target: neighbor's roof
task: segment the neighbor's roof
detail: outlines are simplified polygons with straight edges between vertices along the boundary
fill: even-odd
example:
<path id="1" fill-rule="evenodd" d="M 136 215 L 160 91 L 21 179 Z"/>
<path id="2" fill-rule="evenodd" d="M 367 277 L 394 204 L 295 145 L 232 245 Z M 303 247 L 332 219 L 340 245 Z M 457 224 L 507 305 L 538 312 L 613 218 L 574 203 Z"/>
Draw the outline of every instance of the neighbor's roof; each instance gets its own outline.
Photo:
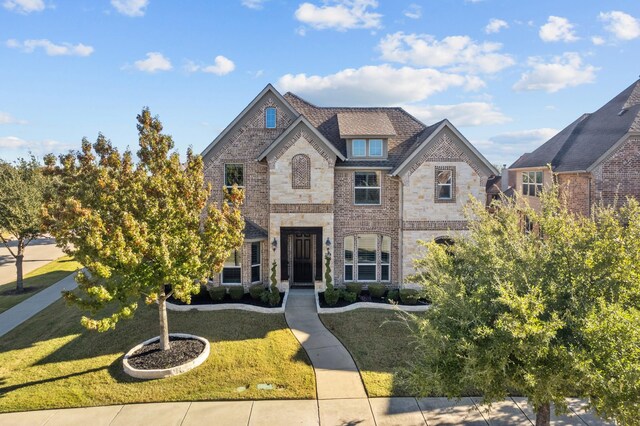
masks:
<path id="1" fill-rule="evenodd" d="M 382 137 L 389 137 L 397 135 L 395 130 L 387 114 L 380 112 L 366 112 L 341 112 L 337 114 L 340 137 L 344 139 L 356 137 L 371 137 L 375 136 Z"/>
<path id="2" fill-rule="evenodd" d="M 510 168 L 544 167 L 550 163 L 555 172 L 585 171 L 594 165 L 622 139 L 628 132 L 640 132 L 640 79 L 616 96 L 594 113 L 584 114 L 533 152 L 524 155 L 511 165 Z"/>

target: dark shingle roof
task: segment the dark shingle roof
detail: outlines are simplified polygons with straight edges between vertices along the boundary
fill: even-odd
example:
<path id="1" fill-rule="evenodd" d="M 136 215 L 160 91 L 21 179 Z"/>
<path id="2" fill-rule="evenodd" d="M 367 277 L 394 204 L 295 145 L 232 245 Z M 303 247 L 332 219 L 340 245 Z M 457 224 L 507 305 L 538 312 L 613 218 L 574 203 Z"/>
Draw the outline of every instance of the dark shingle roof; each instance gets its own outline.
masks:
<path id="1" fill-rule="evenodd" d="M 360 118 L 369 115 L 373 118 L 378 117 L 382 114 L 386 116 L 394 131 L 395 135 L 388 138 L 388 160 L 376 161 L 338 161 L 335 167 L 359 166 L 382 167 L 397 167 L 423 139 L 418 140 L 424 130 L 434 126 L 427 127 L 422 123 L 401 108 L 395 107 L 318 107 L 289 92 L 283 96 L 294 109 L 306 117 L 313 126 L 346 157 L 347 152 L 345 139 L 341 138 L 338 118 L 338 114 L 357 114 Z"/>
<path id="2" fill-rule="evenodd" d="M 512 168 L 543 167 L 550 163 L 553 169 L 558 172 L 587 170 L 591 166 L 619 141 L 625 134 L 631 131 L 640 131 L 640 79 L 616 96 L 594 113 L 583 115 L 533 152 L 522 156 L 509 167 Z"/>
<path id="3" fill-rule="evenodd" d="M 268 235 L 267 231 L 245 217 L 245 221 L 244 236 L 246 240 L 262 240 L 267 239 Z"/>

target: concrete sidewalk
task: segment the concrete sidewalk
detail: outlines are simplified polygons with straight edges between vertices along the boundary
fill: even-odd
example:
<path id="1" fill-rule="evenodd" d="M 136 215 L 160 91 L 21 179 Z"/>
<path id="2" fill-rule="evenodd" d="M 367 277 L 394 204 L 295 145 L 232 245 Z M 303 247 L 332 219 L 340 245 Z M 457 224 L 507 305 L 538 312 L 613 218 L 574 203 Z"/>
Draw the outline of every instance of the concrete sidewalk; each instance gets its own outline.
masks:
<path id="1" fill-rule="evenodd" d="M 358 398 L 362 399 L 367 397 L 359 372 L 350 354 L 337 338 L 325 328 L 318 316 L 313 289 L 292 289 L 289 293 L 285 314 L 286 320 L 290 328 L 307 353 L 313 365 L 316 377 L 317 396 L 318 400 L 345 398 Z"/>
<path id="2" fill-rule="evenodd" d="M 18 426 L 90 425 L 94 426 L 179 425 L 189 426 L 206 425 L 230 425 L 265 426 L 279 425 L 349 425 L 376 426 L 397 425 L 409 426 L 456 425 L 531 425 L 536 422 L 523 400 L 511 399 L 495 404 L 490 412 L 476 405 L 472 399 L 464 398 L 459 401 L 451 401 L 444 398 L 364 398 L 359 399 L 311 400 L 225 401 L 158 403 L 109 406 L 0 414 L 0 424 Z M 577 401 L 571 401 L 571 415 L 552 418 L 552 425 L 601 425 L 605 424 L 583 409 Z"/>
<path id="3" fill-rule="evenodd" d="M 65 255 L 63 251 L 55 245 L 55 240 L 52 238 L 40 238 L 31 242 L 25 249 L 23 263 L 23 274 L 25 275 L 40 267 L 45 265 Z M 16 280 L 16 272 L 15 259 L 10 253 L 4 244 L 0 243 L 0 285 L 12 282 Z M 12 240 L 9 245 L 15 254 L 17 242 Z"/>
<path id="4" fill-rule="evenodd" d="M 0 314 L 0 337 L 4 335 L 48 306 L 59 299 L 63 290 L 71 290 L 77 288 L 74 272 L 56 283 L 44 289 L 9 309 Z"/>

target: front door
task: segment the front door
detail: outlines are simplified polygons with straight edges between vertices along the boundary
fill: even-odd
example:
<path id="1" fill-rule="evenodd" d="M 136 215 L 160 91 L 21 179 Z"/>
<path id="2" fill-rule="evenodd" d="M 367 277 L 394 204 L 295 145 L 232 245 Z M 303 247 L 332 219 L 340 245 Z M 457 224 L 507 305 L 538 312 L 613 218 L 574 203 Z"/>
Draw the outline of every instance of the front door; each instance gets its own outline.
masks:
<path id="1" fill-rule="evenodd" d="M 313 235 L 305 233 L 296 233 L 293 237 L 294 248 L 293 249 L 293 280 L 294 284 L 313 284 Z"/>

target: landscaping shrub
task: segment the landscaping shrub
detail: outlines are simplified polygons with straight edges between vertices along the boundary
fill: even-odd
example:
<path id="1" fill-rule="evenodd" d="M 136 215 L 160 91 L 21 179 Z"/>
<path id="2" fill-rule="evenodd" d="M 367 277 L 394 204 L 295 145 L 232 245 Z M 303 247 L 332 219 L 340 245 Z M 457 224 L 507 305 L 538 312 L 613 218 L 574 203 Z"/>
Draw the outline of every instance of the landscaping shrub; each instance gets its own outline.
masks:
<path id="1" fill-rule="evenodd" d="M 267 304 L 270 306 L 276 306 L 280 303 L 281 297 L 279 292 L 277 288 L 274 290 L 266 290 L 261 294 L 260 299 L 263 303 Z"/>
<path id="2" fill-rule="evenodd" d="M 262 283 L 258 283 L 251 286 L 250 286 L 249 290 L 250 296 L 251 294 L 252 299 L 256 300 L 261 299 L 261 296 L 265 293 L 266 289 Z"/>
<path id="3" fill-rule="evenodd" d="M 346 290 L 349 292 L 353 293 L 357 296 L 361 296 L 360 295 L 362 291 L 362 284 L 358 283 L 346 283 Z"/>
<path id="4" fill-rule="evenodd" d="M 345 301 L 349 303 L 353 303 L 357 300 L 358 296 L 359 295 L 349 290 L 342 290 L 340 295 Z"/>
<path id="5" fill-rule="evenodd" d="M 235 286 L 233 287 L 229 287 L 228 291 L 230 296 L 232 300 L 241 300 L 244 295 L 244 290 L 243 286 Z"/>
<path id="6" fill-rule="evenodd" d="M 388 292 L 387 297 L 388 300 L 397 302 L 399 299 L 399 292 L 397 289 L 393 289 Z"/>
<path id="7" fill-rule="evenodd" d="M 372 298 L 381 298 L 384 296 L 386 289 L 384 284 L 378 283 L 374 283 L 376 284 L 370 284 L 368 285 L 368 289 L 369 293 Z"/>
<path id="8" fill-rule="evenodd" d="M 418 290 L 414 289 L 400 289 L 399 292 L 400 299 L 404 304 L 411 305 L 416 305 L 420 296 L 420 294 Z"/>
<path id="9" fill-rule="evenodd" d="M 340 298 L 341 294 L 341 292 L 331 286 L 332 287 L 327 287 L 327 288 L 324 293 L 324 298 L 327 305 L 332 306 L 336 305 Z"/>
<path id="10" fill-rule="evenodd" d="M 225 287 L 218 286 L 216 287 L 212 287 L 208 289 L 209 294 L 212 300 L 218 302 L 223 300 L 226 294 L 227 290 Z"/>

